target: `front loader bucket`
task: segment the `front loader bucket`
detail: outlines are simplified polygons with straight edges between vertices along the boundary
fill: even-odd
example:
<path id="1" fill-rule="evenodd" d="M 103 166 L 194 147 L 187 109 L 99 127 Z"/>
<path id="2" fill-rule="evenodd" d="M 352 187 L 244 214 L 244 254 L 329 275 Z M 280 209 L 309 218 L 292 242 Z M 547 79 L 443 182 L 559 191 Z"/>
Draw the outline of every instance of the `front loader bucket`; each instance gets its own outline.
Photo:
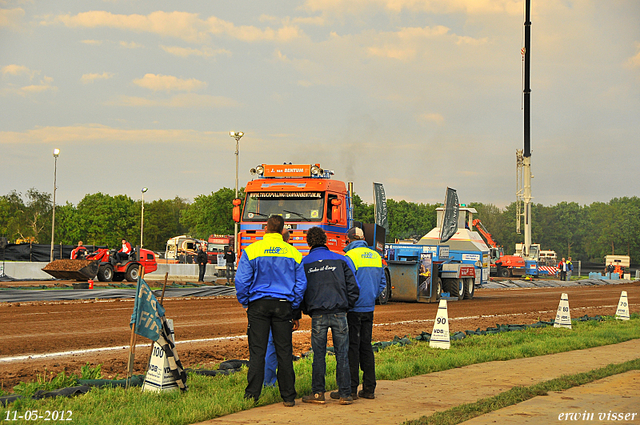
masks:
<path id="1" fill-rule="evenodd" d="M 98 271 L 100 261 L 73 259 L 59 259 L 47 264 L 42 270 L 54 277 L 59 279 L 85 281 L 94 278 Z"/>

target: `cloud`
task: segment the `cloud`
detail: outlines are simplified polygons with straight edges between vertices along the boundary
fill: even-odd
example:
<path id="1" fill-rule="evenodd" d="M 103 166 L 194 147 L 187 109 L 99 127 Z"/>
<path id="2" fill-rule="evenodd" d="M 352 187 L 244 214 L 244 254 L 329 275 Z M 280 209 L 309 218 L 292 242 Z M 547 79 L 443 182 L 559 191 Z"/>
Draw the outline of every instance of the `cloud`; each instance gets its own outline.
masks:
<path id="1" fill-rule="evenodd" d="M 132 42 L 120 41 L 120 46 L 126 48 L 131 49 L 144 47 L 144 46 L 138 43 L 134 42 Z"/>
<path id="2" fill-rule="evenodd" d="M 5 27 L 15 29 L 20 27 L 20 22 L 25 14 L 24 9 L 20 8 L 16 8 L 12 9 L 0 9 L 0 28 Z"/>
<path id="3" fill-rule="evenodd" d="M 115 28 L 128 31 L 153 33 L 161 36 L 178 38 L 191 43 L 203 43 L 208 41 L 211 35 L 222 35 L 248 42 L 267 40 L 286 42 L 301 37 L 301 33 L 296 25 L 285 24 L 279 29 L 268 28 L 262 29 L 252 26 L 238 26 L 213 16 L 206 19 L 201 19 L 198 14 L 178 11 L 170 12 L 158 11 L 145 15 L 134 14 L 130 15 L 113 14 L 105 11 L 91 11 L 79 13 L 75 15 L 59 15 L 53 18 L 47 18 L 40 22 L 43 26 L 60 23 L 70 28 L 82 27 L 87 28 Z"/>
<path id="4" fill-rule="evenodd" d="M 92 45 L 101 45 L 102 43 L 102 41 L 100 40 L 93 40 L 89 39 L 87 40 L 82 40 L 81 43 Z"/>
<path id="5" fill-rule="evenodd" d="M 28 67 L 20 65 L 11 64 L 3 67 L 0 70 L 3 76 L 8 75 L 16 76 L 23 75 L 27 75 L 31 80 L 35 74 L 40 73 L 37 71 L 31 71 Z"/>
<path id="6" fill-rule="evenodd" d="M 461 13 L 474 15 L 483 14 L 498 14 L 505 13 L 511 15 L 517 15 L 522 13 L 522 2 L 517 0 L 400 0 L 307 0 L 303 8 L 311 11 L 340 16 L 347 15 L 359 15 L 364 12 L 379 9 L 394 13 L 398 13 L 407 10 L 413 12 L 425 12 L 439 14 Z"/>
<path id="7" fill-rule="evenodd" d="M 45 76 L 40 80 L 40 84 L 22 87 L 19 91 L 20 94 L 34 94 L 46 91 L 57 91 L 58 89 L 57 87 L 52 85 L 53 78 Z"/>
<path id="8" fill-rule="evenodd" d="M 150 99 L 141 97 L 129 96 L 121 96 L 116 100 L 107 103 L 108 105 L 142 107 L 158 107 L 181 108 L 219 108 L 236 107 L 240 105 L 237 101 L 226 97 L 188 93 L 189 94 L 179 94 L 167 99 Z"/>
<path id="9" fill-rule="evenodd" d="M 204 46 L 200 49 L 192 48 L 187 48 L 175 46 L 167 46 L 161 45 L 160 47 L 166 52 L 178 56 L 183 57 L 187 57 L 192 55 L 196 56 L 211 57 L 223 54 L 230 56 L 231 52 L 225 49 L 214 49 Z"/>
<path id="10" fill-rule="evenodd" d="M 86 124 L 84 125 L 64 126 L 58 127 L 54 126 L 38 127 L 23 132 L 7 131 L 0 132 L 0 144 L 23 144 L 56 143 L 86 144 L 90 142 L 174 143 L 180 142 L 185 140 L 210 143 L 212 136 L 219 133 L 192 130 L 174 129 L 161 130 L 155 129 L 121 129 L 98 124 Z"/>
<path id="11" fill-rule="evenodd" d="M 640 68 L 640 43 L 637 43 L 637 47 L 638 51 L 635 55 L 628 59 L 627 64 L 629 67 L 634 68 Z"/>
<path id="12" fill-rule="evenodd" d="M 133 83 L 141 87 L 156 91 L 164 91 L 168 92 L 173 91 L 185 91 L 189 92 L 198 90 L 206 87 L 207 83 L 198 80 L 193 78 L 187 80 L 178 78 L 174 76 L 170 76 L 150 74 L 146 74 L 143 78 L 133 80 Z"/>
<path id="13" fill-rule="evenodd" d="M 87 74 L 83 74 L 81 78 L 81 82 L 84 84 L 93 83 L 95 80 L 108 79 L 112 78 L 115 74 L 106 72 L 101 73 L 103 74 L 91 73 Z"/>
<path id="14" fill-rule="evenodd" d="M 444 118 L 441 114 L 437 113 L 424 113 L 419 116 L 418 117 L 418 121 L 421 122 L 426 122 L 435 123 L 439 125 L 443 123 L 444 123 Z"/>

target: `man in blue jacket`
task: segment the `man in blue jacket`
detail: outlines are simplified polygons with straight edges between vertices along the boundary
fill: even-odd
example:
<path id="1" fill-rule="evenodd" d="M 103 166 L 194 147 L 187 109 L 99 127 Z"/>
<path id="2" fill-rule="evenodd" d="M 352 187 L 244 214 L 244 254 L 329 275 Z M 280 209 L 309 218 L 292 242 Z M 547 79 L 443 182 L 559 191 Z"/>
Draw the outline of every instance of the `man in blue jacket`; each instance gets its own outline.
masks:
<path id="1" fill-rule="evenodd" d="M 302 398 L 302 402 L 325 404 L 325 385 L 327 332 L 331 327 L 336 363 L 336 379 L 339 389 L 339 403 L 345 405 L 352 404 L 348 353 L 349 349 L 349 341 L 347 311 L 354 306 L 359 295 L 359 289 L 353 270 L 344 256 L 330 251 L 326 246 L 327 238 L 324 230 L 318 227 L 313 227 L 307 231 L 307 243 L 311 249 L 309 253 L 302 261 L 307 278 L 307 288 L 302 305 L 302 310 L 312 318 L 312 331 L 311 340 L 313 353 L 312 376 L 312 394 Z"/>
<path id="2" fill-rule="evenodd" d="M 239 262 L 235 278 L 235 282 L 238 301 L 247 309 L 248 327 L 247 331 L 250 355 L 248 375 L 248 384 L 245 390 L 245 398 L 257 401 L 261 393 L 264 378 L 265 364 L 265 356 L 270 329 L 272 333 L 278 361 L 277 377 L 281 396 L 286 407 L 295 406 L 296 391 L 292 357 L 292 311 L 298 309 L 305 293 L 307 283 L 302 263 L 302 256 L 299 251 L 282 240 L 283 218 L 279 216 L 271 216 L 267 221 L 264 238 L 255 242 L 245 249 Z"/>
<path id="3" fill-rule="evenodd" d="M 362 229 L 353 226 L 347 233 L 350 243 L 345 249 L 346 257 L 352 261 L 355 269 L 360 292 L 359 297 L 354 307 L 350 309 L 347 316 L 349 327 L 349 362 L 351 378 L 351 394 L 354 399 L 360 398 L 374 399 L 376 384 L 374 355 L 371 343 L 372 337 L 373 316 L 376 300 L 386 286 L 386 279 L 381 257 L 376 251 L 369 249 L 365 241 Z M 358 392 L 359 380 L 359 367 L 363 372 L 363 381 L 362 390 Z M 331 393 L 331 398 L 337 398 L 338 394 Z"/>

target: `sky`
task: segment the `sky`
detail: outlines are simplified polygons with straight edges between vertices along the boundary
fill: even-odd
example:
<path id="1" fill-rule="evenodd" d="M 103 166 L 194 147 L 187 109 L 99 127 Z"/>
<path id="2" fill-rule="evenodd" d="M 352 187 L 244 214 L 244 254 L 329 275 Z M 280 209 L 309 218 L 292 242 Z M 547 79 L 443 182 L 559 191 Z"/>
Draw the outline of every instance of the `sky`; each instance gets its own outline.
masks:
<path id="1" fill-rule="evenodd" d="M 54 148 L 60 149 L 56 171 L 56 203 L 77 203 L 87 194 L 99 192 L 141 199 L 141 187 L 149 187 L 144 200 L 193 198 L 235 185 L 236 143 L 228 131 L 240 131 L 238 176 L 240 188 L 251 178 L 249 170 L 259 164 L 316 164 L 334 171 L 334 179 L 354 182 L 355 190 L 366 202 L 372 202 L 372 182 L 384 183 L 387 198 L 428 203 L 443 202 L 447 186 L 457 189 L 460 202 L 483 202 L 503 207 L 516 200 L 516 149 L 523 149 L 523 88 L 524 0 L 255 0 L 170 2 L 162 0 L 0 0 L 0 195 L 32 189 L 53 193 Z M 636 0 L 531 0 L 531 157 L 533 202 L 551 206 L 563 201 L 585 204 L 640 194 L 640 2 Z"/>

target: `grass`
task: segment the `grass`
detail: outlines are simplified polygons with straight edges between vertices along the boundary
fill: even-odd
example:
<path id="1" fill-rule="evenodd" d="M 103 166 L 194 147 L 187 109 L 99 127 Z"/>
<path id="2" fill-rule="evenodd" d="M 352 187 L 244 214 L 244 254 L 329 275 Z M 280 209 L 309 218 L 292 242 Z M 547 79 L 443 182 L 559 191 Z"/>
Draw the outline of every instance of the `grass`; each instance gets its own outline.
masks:
<path id="1" fill-rule="evenodd" d="M 227 376 L 208 377 L 190 374 L 188 382 L 189 391 L 185 393 L 178 392 L 162 393 L 143 392 L 140 388 L 115 388 L 93 389 L 84 395 L 73 398 L 60 398 L 39 400 L 21 399 L 0 410 L 0 420 L 4 420 L 7 414 L 14 412 L 57 410 L 73 411 L 73 423 L 84 424 L 106 423 L 119 424 L 189 424 L 252 408 L 254 404 L 243 399 L 247 370 Z M 392 380 L 484 362 L 536 356 L 617 343 L 640 338 L 640 315 L 632 314 L 632 320 L 624 322 L 609 318 L 602 322 L 574 322 L 573 330 L 551 328 L 536 328 L 484 336 L 472 336 L 459 341 L 452 341 L 450 350 L 431 349 L 427 343 L 415 341 L 412 345 L 387 347 L 376 354 L 377 379 Z M 311 359 L 302 359 L 294 364 L 298 396 L 309 394 L 311 390 Z M 264 405 L 282 401 L 276 388 L 267 388 L 263 392 L 258 405 Z M 335 389 L 335 360 L 329 355 L 327 363 L 327 391 Z M 37 385 L 32 387 L 22 384 L 15 389 L 28 394 L 36 389 Z M 39 379 L 40 383 L 54 386 L 55 379 Z M 62 376 L 57 384 L 67 384 Z"/>
<path id="2" fill-rule="evenodd" d="M 432 415 L 415 420 L 405 422 L 406 425 L 455 425 L 496 410 L 522 402 L 538 396 L 545 396 L 551 391 L 561 391 L 632 370 L 640 370 L 640 358 L 619 364 L 613 364 L 592 371 L 570 375 L 565 375 L 559 378 L 543 382 L 527 387 L 518 386 L 493 397 L 482 399 L 474 403 L 460 405 L 442 412 L 437 412 Z"/>

